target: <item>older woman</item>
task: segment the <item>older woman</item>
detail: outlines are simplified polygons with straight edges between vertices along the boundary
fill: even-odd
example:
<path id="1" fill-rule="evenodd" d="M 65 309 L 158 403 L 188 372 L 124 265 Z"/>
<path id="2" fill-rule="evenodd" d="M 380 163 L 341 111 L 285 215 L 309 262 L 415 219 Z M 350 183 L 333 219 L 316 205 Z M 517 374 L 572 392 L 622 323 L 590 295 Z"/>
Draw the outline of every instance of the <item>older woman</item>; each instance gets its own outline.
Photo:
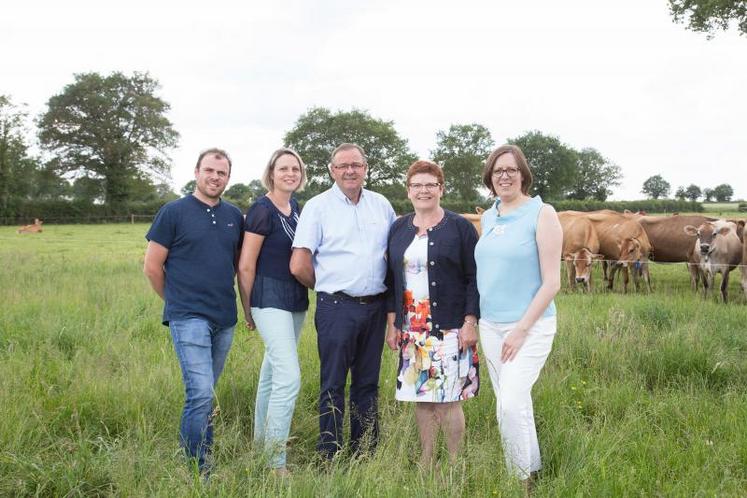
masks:
<path id="1" fill-rule="evenodd" d="M 388 243 L 388 265 L 390 285 L 388 304 L 388 329 L 386 341 L 391 350 L 400 350 L 396 392 L 396 400 L 414 402 L 422 450 L 421 464 L 428 466 L 433 463 L 433 447 L 439 428 L 444 431 L 450 458 L 453 462 L 463 439 L 465 424 L 461 402 L 476 395 L 479 387 L 478 360 L 475 347 L 479 297 L 476 289 L 474 251 L 478 236 L 472 224 L 460 216 L 441 207 L 440 200 L 444 192 L 444 177 L 440 166 L 428 161 L 417 161 L 411 165 L 407 173 L 408 196 L 415 211 L 401 217 L 391 226 Z"/>
<path id="2" fill-rule="evenodd" d="M 482 234 L 475 251 L 478 290 L 480 294 L 480 341 L 497 401 L 497 415 L 507 464 L 510 470 L 529 486 L 529 476 L 541 467 L 539 448 L 534 420 L 531 391 L 551 349 L 556 329 L 556 311 L 553 299 L 560 287 L 560 266 L 562 242 L 562 230 L 556 213 L 552 206 L 543 203 L 540 197 L 531 197 L 527 194 L 532 183 L 532 175 L 523 152 L 515 145 L 503 145 L 491 153 L 487 160 L 483 174 L 483 182 L 498 199 L 481 217 Z"/>
<path id="3" fill-rule="evenodd" d="M 257 199 L 247 211 L 244 238 L 238 269 L 239 288 L 247 327 L 251 329 L 257 328 L 265 344 L 265 352 L 261 368 L 255 408 L 255 441 L 264 444 L 270 456 L 270 466 L 279 474 L 287 474 L 285 448 L 297 395 L 300 388 L 300 370 L 297 352 L 297 346 L 308 304 L 307 289 L 292 276 L 289 270 L 292 243 L 299 216 L 299 206 L 291 194 L 303 188 L 306 180 L 304 163 L 296 152 L 288 148 L 280 148 L 273 153 L 262 176 L 262 183 L 269 193 Z"/>

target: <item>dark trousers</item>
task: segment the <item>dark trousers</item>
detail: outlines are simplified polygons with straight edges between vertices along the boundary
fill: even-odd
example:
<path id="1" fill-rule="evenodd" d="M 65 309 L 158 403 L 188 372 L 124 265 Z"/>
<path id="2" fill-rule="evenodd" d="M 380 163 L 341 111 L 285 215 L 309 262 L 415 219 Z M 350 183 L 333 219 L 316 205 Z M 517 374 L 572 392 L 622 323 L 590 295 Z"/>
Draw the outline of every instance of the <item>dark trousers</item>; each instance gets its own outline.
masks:
<path id="1" fill-rule="evenodd" d="M 318 338 L 318 350 L 320 361 L 320 436 L 318 449 L 322 456 L 330 458 L 343 447 L 344 440 L 342 430 L 345 408 L 345 388 L 348 371 L 351 375 L 350 398 L 350 446 L 354 453 L 375 448 L 378 438 L 378 384 L 386 322 L 385 299 L 380 299 L 364 304 L 334 295 L 319 292 L 317 296 L 315 322 Z"/>

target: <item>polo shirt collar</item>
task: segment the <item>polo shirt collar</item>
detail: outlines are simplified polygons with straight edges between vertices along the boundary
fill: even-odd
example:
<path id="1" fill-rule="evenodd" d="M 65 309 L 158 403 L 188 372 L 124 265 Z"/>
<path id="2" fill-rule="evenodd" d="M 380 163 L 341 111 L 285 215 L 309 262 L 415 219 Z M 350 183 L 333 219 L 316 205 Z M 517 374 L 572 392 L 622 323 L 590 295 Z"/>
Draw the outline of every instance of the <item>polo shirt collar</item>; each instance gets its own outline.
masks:
<path id="1" fill-rule="evenodd" d="M 193 194 L 189 194 L 189 197 L 200 206 L 205 208 L 214 209 L 219 209 L 222 204 L 223 204 L 222 199 L 223 198 L 219 198 L 219 202 L 216 205 L 212 206 L 208 204 L 205 203 L 199 199 L 192 193 Z"/>

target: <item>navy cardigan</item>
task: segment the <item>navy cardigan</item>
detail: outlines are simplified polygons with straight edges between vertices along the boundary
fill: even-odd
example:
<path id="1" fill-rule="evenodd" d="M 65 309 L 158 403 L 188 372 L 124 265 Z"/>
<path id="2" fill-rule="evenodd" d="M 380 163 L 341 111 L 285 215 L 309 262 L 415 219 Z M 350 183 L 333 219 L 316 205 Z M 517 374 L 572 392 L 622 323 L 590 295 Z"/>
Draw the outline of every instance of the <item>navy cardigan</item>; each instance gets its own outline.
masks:
<path id="1" fill-rule="evenodd" d="M 462 216 L 444 209 L 444 217 L 438 224 L 427 231 L 428 241 L 428 277 L 430 284 L 429 299 L 434 333 L 463 326 L 465 315 L 474 315 L 479 318 L 479 296 L 476 283 L 476 265 L 473 252 L 478 239 L 476 228 Z M 394 325 L 401 329 L 404 323 L 403 298 L 405 287 L 403 267 L 404 252 L 412 242 L 418 230 L 413 224 L 414 213 L 410 213 L 397 219 L 392 225 L 388 236 L 387 311 L 396 313 Z"/>

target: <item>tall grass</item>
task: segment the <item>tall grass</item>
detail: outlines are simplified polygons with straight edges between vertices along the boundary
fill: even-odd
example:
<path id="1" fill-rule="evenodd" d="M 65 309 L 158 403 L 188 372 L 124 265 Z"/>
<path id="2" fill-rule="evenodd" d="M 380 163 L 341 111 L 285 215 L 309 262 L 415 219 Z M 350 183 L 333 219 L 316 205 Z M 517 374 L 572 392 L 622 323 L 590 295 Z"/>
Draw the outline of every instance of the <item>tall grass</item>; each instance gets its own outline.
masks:
<path id="1" fill-rule="evenodd" d="M 316 460 L 318 365 L 312 315 L 308 317 L 300 347 L 303 383 L 293 422 L 288 461 L 294 476 L 286 480 L 273 478 L 264 467 L 260 453 L 251 446 L 253 403 L 263 347 L 258 335 L 240 326 L 216 395 L 221 409 L 216 428 L 216 471 L 206 487 L 185 466 L 176 440 L 183 393 L 178 368 L 167 329 L 160 325 L 161 304 L 141 275 L 145 225 L 101 225 L 97 226 L 49 226 L 40 235 L 18 236 L 10 228 L 0 228 L 0 304 L 0 496 L 522 496 L 521 488 L 505 473 L 495 413 L 495 400 L 485 370 L 480 396 L 464 404 L 468 427 L 464 451 L 457 465 L 449 467 L 443 448 L 438 470 L 427 474 L 416 469 L 419 447 L 412 406 L 393 401 L 396 356 L 385 350 L 381 379 L 381 443 L 377 452 L 363 461 L 343 458 L 326 468 Z M 747 485 L 747 308 L 735 273 L 730 288 L 733 303 L 725 305 L 692 295 L 686 270 L 679 265 L 652 265 L 653 294 L 564 291 L 558 298 L 559 330 L 552 353 L 534 391 L 535 409 L 545 466 L 537 481 L 536 496 L 650 496 L 744 496 Z"/>

